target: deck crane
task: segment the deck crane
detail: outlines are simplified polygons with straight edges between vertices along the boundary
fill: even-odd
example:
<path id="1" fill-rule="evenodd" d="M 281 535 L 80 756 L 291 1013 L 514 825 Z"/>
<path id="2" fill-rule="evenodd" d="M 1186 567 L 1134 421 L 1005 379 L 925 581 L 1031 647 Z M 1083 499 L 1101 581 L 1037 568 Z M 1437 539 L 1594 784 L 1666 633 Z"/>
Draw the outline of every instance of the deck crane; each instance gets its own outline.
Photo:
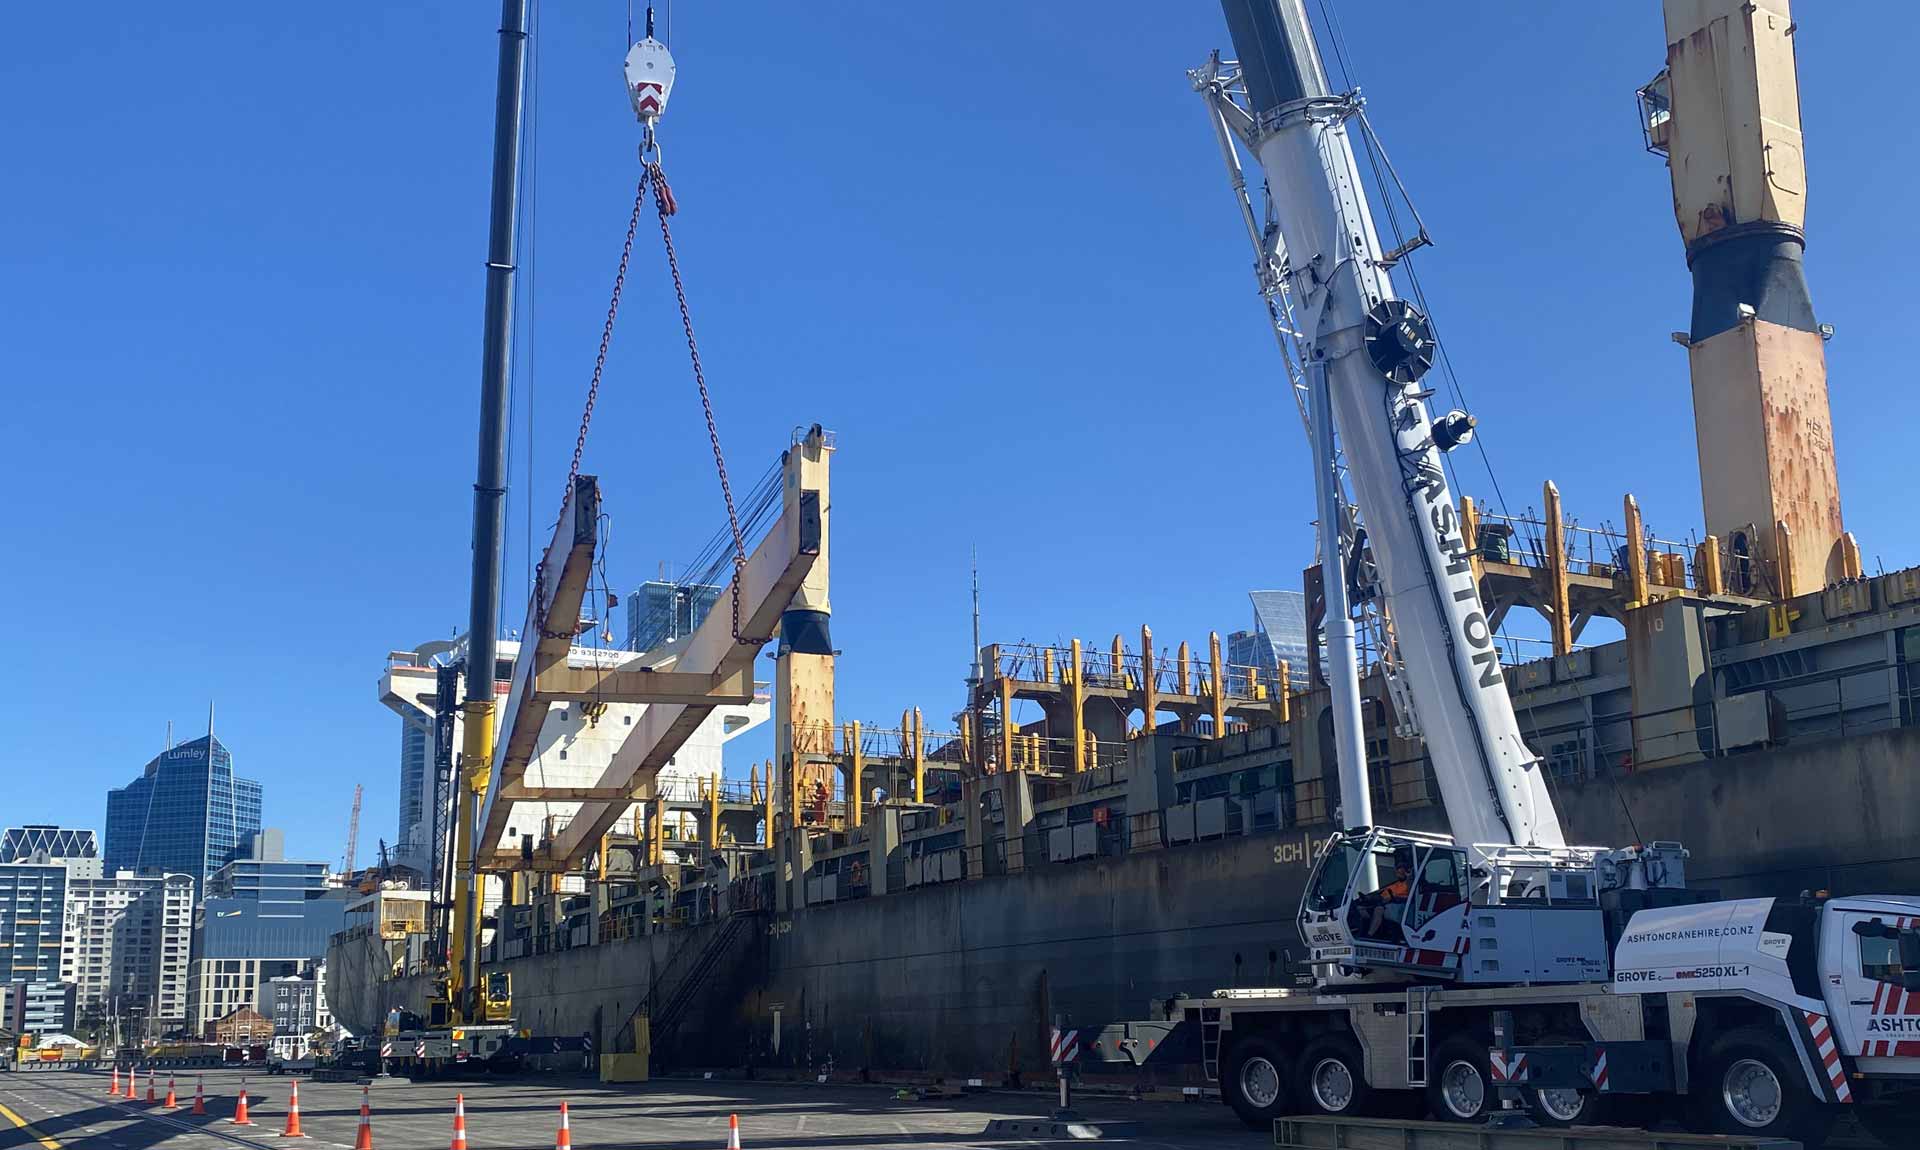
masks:
<path id="1" fill-rule="evenodd" d="M 1343 457 L 1377 565 L 1379 588 L 1399 632 L 1404 670 L 1455 836 L 1371 827 L 1351 650 L 1329 653 L 1346 828 L 1331 836 L 1313 867 L 1297 920 L 1313 955 L 1310 988 L 1237 989 L 1165 1000 L 1157 1019 L 1103 1030 L 1088 1045 L 1096 1058 L 1141 1061 L 1171 1047 L 1169 1027 L 1198 1026 L 1197 1052 L 1233 1107 L 1254 1126 L 1297 1110 L 1362 1116 L 1393 1093 L 1423 1090 L 1436 1117 L 1472 1122 L 1490 1112 L 1497 1082 L 1525 1092 L 1540 1122 L 1591 1123 L 1607 1094 L 1692 1095 L 1689 1119 L 1724 1133 L 1788 1136 L 1813 1145 L 1856 1094 L 1906 1140 L 1920 1104 L 1920 1030 L 1897 1004 L 1920 995 L 1920 897 L 1730 898 L 1686 888 L 1682 846 L 1658 842 L 1618 849 L 1566 845 L 1537 761 L 1522 742 L 1440 459 L 1473 428 L 1463 412 L 1432 419 L 1419 383 L 1435 354 L 1431 324 L 1393 289 L 1392 268 L 1410 249 L 1382 250 L 1348 131 L 1365 120 L 1359 95 L 1330 90 L 1302 0 L 1221 0 L 1238 62 L 1213 57 L 1190 77 L 1208 103 L 1258 256 L 1261 286 L 1283 344 L 1304 367 L 1321 509 L 1319 528 L 1331 619 L 1347 570 L 1338 458 Z M 1785 0 L 1667 0 L 1670 41 L 1692 35 L 1785 39 Z M 1234 142 L 1256 155 L 1266 183 L 1266 226 L 1256 223 Z M 1716 116 L 1721 101 L 1706 97 L 1670 114 Z M 1328 645 L 1351 644 L 1351 632 L 1329 627 Z"/>

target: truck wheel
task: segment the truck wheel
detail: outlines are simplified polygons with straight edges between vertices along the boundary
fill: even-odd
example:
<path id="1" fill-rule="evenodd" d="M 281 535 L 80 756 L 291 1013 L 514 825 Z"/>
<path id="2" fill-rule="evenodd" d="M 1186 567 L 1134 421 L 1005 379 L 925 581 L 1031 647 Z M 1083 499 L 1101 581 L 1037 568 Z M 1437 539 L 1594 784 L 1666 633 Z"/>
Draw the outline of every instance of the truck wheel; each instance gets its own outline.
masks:
<path id="1" fill-rule="evenodd" d="M 1458 1035 L 1440 1043 L 1436 1056 L 1429 1062 L 1428 1104 L 1439 1120 L 1457 1122 L 1478 1122 L 1496 1105 L 1496 1094 L 1491 1084 L 1488 1057 L 1489 1039 Z"/>
<path id="2" fill-rule="evenodd" d="M 1369 1113 L 1373 1106 L 1374 1094 L 1366 1082 L 1363 1056 L 1356 1042 L 1344 1034 L 1327 1034 L 1308 1044 L 1299 1062 L 1299 1094 L 1306 1106 L 1316 1113 L 1334 1116 L 1351 1116 Z"/>
<path id="3" fill-rule="evenodd" d="M 1746 1136 L 1763 1135 L 1797 1140 L 1811 1150 L 1823 1143 L 1834 1118 L 1828 1107 L 1811 1093 L 1797 1057 L 1784 1039 L 1772 1031 L 1754 1026 L 1730 1031 L 1712 1044 L 1705 1059 L 1705 1073 L 1696 1086 L 1707 1115 L 1706 1125 L 1715 1133 Z"/>
<path id="4" fill-rule="evenodd" d="M 1286 1069 L 1289 1063 L 1275 1043 L 1265 1038 L 1248 1038 L 1235 1043 L 1226 1074 L 1222 1082 L 1223 1094 L 1235 1112 L 1246 1125 L 1253 1129 L 1270 1130 L 1273 1120 L 1287 1113 Z"/>
<path id="5" fill-rule="evenodd" d="M 1558 1088 L 1529 1090 L 1526 1094 L 1531 1115 L 1541 1126 L 1560 1127 L 1595 1125 L 1612 1125 L 1614 1097 L 1605 1097 L 1594 1091 Z M 1543 1045 L 1573 1045 L 1586 1040 L 1563 1034 L 1554 1034 L 1540 1040 Z"/>
<path id="6" fill-rule="evenodd" d="M 1599 1125 L 1609 1124 L 1601 1118 L 1603 1102 L 1600 1096 L 1592 1092 L 1567 1088 L 1536 1089 L 1528 1094 L 1529 1113 L 1541 1126 L 1556 1127 Z"/>

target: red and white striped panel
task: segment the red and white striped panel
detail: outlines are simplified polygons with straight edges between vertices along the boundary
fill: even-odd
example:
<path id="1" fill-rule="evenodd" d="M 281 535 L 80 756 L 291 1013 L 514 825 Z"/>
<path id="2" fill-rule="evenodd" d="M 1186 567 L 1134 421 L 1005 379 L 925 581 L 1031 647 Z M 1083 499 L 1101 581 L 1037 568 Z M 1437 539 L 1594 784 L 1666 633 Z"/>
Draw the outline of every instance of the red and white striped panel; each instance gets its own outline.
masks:
<path id="1" fill-rule="evenodd" d="M 1061 1064 L 1073 1061 L 1077 1058 L 1079 1047 L 1078 1030 L 1063 1030 L 1056 1028 L 1051 1031 L 1051 1061 L 1055 1064 Z"/>
<path id="2" fill-rule="evenodd" d="M 1606 1092 L 1608 1088 L 1607 1054 L 1603 1046 L 1597 1054 L 1591 1077 L 1597 1091 Z"/>
<path id="3" fill-rule="evenodd" d="M 1499 1050 L 1490 1050 L 1489 1055 L 1490 1078 L 1495 1082 L 1520 1082 L 1527 1080 L 1526 1057 L 1524 1053 L 1509 1055 Z"/>
<path id="4" fill-rule="evenodd" d="M 1837 1100 L 1842 1103 L 1850 1103 L 1852 1099 L 1841 1057 L 1836 1041 L 1825 1016 L 1812 1012 L 1802 1011 L 1812 1039 L 1816 1060 L 1827 1075 Z"/>
<path id="5" fill-rule="evenodd" d="M 1877 989 L 1871 1010 L 1871 1019 L 1920 1016 L 1920 995 L 1890 983 L 1880 983 Z M 1920 1056 L 1920 1039 L 1875 1039 L 1863 1037 L 1859 1054 L 1866 1056 Z M 1896 919 L 1896 925 L 1902 930 L 1920 923 L 1920 919 L 1903 916 Z M 1916 1035 L 1920 1035 L 1920 1029 L 1915 1030 Z M 1888 1027 L 1896 1033 L 1902 1032 Z"/>

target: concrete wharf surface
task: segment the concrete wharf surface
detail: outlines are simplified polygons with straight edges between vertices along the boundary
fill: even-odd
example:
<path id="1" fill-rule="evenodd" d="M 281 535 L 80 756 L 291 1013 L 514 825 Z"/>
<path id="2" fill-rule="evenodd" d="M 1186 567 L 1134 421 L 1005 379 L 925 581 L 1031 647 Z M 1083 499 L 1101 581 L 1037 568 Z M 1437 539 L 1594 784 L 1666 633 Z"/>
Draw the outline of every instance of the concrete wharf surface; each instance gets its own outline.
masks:
<path id="1" fill-rule="evenodd" d="M 569 1103 L 572 1146 L 579 1150 L 619 1147 L 724 1150 L 731 1113 L 739 1116 L 743 1150 L 968 1150 L 973 1147 L 1031 1147 L 1042 1140 L 985 1134 L 992 1119 L 1046 1117 L 1054 1099 L 1043 1092 L 994 1092 L 914 1100 L 895 1099 L 893 1087 L 670 1079 L 630 1085 L 605 1085 L 584 1076 L 528 1075 L 423 1081 L 377 1080 L 369 1091 L 374 1150 L 446 1150 L 451 1144 L 455 1095 L 463 1093 L 470 1150 L 544 1150 L 555 1146 L 560 1102 Z M 178 1109 L 108 1097 L 106 1074 L 62 1072 L 0 1073 L 0 1150 L 297 1150 L 353 1150 L 358 1126 L 361 1084 L 299 1079 L 302 1139 L 283 1139 L 291 1078 L 245 1074 L 252 1127 L 230 1124 L 243 1074 L 221 1069 L 204 1074 L 208 1116 L 191 1115 L 196 1073 L 176 1075 Z M 1272 1136 L 1248 1130 L 1218 1100 L 1162 1103 L 1082 1094 L 1075 1106 L 1089 1122 L 1129 1122 L 1130 1137 L 1062 1144 L 1130 1146 L 1148 1150 L 1258 1150 L 1272 1145 Z M 1867 1150 L 1879 1144 L 1844 1127 L 1828 1145 L 1831 1150 Z"/>

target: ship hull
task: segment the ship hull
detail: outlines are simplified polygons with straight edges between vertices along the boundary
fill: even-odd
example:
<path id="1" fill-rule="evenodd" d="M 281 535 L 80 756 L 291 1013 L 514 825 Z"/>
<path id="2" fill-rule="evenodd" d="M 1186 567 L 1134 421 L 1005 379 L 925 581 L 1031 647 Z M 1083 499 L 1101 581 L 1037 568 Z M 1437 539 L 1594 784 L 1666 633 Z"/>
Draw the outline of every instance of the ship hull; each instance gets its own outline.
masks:
<path id="1" fill-rule="evenodd" d="M 662 1054 L 676 1066 L 765 1066 L 796 1071 L 1006 1079 L 1047 1074 L 1047 1031 L 1057 1017 L 1073 1027 L 1143 1016 L 1153 1001 L 1175 994 L 1286 984 L 1289 959 L 1305 955 L 1293 921 L 1315 843 L 1331 828 L 1310 824 L 1104 858 L 1045 864 L 1026 871 L 756 917 L 701 989 Z M 1902 729 L 1557 786 L 1556 801 L 1572 839 L 1609 845 L 1672 838 L 1690 847 L 1689 885 L 1737 896 L 1920 891 L 1920 730 Z M 716 924 L 510 961 L 521 1024 L 544 1034 L 593 1034 L 611 1043 L 637 1005 L 717 936 Z M 1381 821 L 1413 829 L 1441 829 L 1437 807 L 1381 811 Z"/>

